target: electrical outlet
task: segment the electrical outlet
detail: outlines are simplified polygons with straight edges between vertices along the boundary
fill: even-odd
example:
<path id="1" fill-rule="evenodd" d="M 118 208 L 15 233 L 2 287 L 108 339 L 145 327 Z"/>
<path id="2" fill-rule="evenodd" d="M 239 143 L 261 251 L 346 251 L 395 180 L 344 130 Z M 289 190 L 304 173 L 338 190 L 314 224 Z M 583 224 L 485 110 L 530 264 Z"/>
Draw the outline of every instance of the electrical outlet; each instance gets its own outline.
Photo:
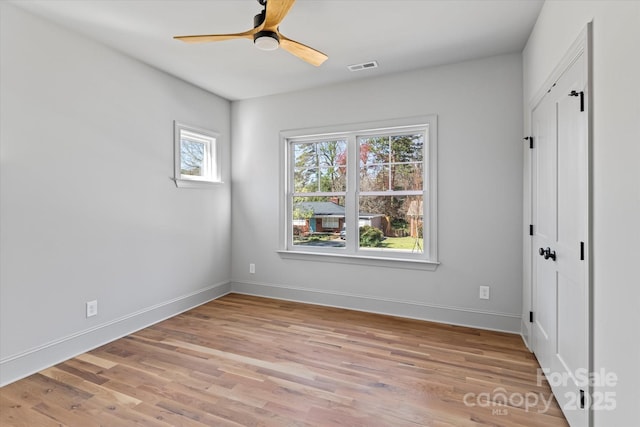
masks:
<path id="1" fill-rule="evenodd" d="M 479 289 L 479 298 L 482 299 L 487 299 L 487 301 L 490 297 L 490 287 L 488 286 L 480 286 Z"/>
<path id="2" fill-rule="evenodd" d="M 86 302 L 86 318 L 94 316 L 98 314 L 98 301 L 96 300 L 92 300 L 94 301 L 90 301 Z"/>
<path id="3" fill-rule="evenodd" d="M 251 274 L 255 274 L 255 265 L 254 263 L 250 263 L 249 266 L 249 273 Z"/>

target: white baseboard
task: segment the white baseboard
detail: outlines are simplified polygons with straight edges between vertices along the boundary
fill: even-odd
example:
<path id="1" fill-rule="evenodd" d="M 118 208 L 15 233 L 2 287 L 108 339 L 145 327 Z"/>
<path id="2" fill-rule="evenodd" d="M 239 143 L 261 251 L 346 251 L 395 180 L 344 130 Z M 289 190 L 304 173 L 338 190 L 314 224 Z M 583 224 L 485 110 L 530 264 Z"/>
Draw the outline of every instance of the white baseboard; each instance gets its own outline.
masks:
<path id="1" fill-rule="evenodd" d="M 525 345 L 529 351 L 533 352 L 531 344 L 529 340 L 530 338 L 531 330 L 528 324 L 528 322 L 527 324 L 523 318 L 522 320 L 521 327 L 521 331 L 520 333 L 525 344 Z"/>
<path id="2" fill-rule="evenodd" d="M 176 315 L 229 293 L 231 289 L 230 282 L 225 282 L 208 287 L 186 295 L 145 308 L 130 314 L 42 345 L 2 359 L 0 363 L 0 387 L 15 381 L 117 339 Z"/>
<path id="3" fill-rule="evenodd" d="M 200 305 L 230 293 L 237 293 L 355 310 L 490 330 L 513 333 L 521 333 L 521 316 L 516 314 L 483 311 L 402 300 L 322 290 L 252 282 L 227 282 L 208 287 L 187 295 L 146 308 L 130 314 L 5 358 L 0 361 L 0 387 L 15 381 L 161 321 Z"/>
<path id="4" fill-rule="evenodd" d="M 476 310 L 458 307 L 437 305 L 404 300 L 376 297 L 331 291 L 253 282 L 231 282 L 231 292 L 320 305 L 342 308 L 436 322 L 518 334 L 521 334 L 521 314 L 502 313 Z"/>

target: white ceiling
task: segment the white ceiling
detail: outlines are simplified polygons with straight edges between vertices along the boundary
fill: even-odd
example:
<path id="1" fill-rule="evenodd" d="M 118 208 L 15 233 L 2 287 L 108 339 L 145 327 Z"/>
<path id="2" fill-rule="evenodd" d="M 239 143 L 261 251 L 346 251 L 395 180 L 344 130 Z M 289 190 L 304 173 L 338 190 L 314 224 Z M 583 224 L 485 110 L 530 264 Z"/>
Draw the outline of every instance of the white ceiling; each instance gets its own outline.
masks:
<path id="1" fill-rule="evenodd" d="M 298 0 L 280 26 L 281 34 L 326 53 L 330 57 L 321 67 L 314 67 L 281 50 L 266 52 L 258 50 L 246 39 L 200 44 L 188 44 L 172 39 L 174 35 L 229 33 L 241 32 L 253 28 L 253 16 L 261 11 L 261 6 L 254 0 L 14 0 L 17 6 L 53 21 L 144 62 L 228 99 L 235 100 L 286 92 L 413 69 L 450 63 L 522 50 L 539 13 L 543 0 Z M 374 60 L 380 64 L 378 68 L 355 72 L 348 71 L 346 66 Z"/>

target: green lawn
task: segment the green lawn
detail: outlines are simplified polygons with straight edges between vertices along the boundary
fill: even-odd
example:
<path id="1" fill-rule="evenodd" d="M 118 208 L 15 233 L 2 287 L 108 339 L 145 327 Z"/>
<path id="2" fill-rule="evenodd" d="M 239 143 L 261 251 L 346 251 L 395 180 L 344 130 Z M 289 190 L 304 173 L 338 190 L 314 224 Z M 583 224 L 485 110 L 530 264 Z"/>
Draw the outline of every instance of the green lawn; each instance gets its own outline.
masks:
<path id="1" fill-rule="evenodd" d="M 399 249 L 414 250 L 414 246 L 417 250 L 419 248 L 415 247 L 416 238 L 408 236 L 406 237 L 388 237 L 381 243 L 381 247 L 386 248 L 395 249 Z M 418 241 L 420 248 L 423 248 L 423 240 L 421 237 Z"/>
<path id="2" fill-rule="evenodd" d="M 380 244 L 379 248 L 409 250 L 407 251 L 419 250 L 423 248 L 423 238 L 418 239 L 419 248 L 417 247 L 415 238 L 408 236 L 406 237 L 388 237 Z M 322 235 L 322 233 L 311 237 L 303 238 L 296 237 L 293 243 L 297 245 L 318 244 L 322 246 L 322 242 L 333 242 L 335 247 L 337 243 L 341 246 L 344 246 L 344 242 L 338 236 L 331 234 Z"/>

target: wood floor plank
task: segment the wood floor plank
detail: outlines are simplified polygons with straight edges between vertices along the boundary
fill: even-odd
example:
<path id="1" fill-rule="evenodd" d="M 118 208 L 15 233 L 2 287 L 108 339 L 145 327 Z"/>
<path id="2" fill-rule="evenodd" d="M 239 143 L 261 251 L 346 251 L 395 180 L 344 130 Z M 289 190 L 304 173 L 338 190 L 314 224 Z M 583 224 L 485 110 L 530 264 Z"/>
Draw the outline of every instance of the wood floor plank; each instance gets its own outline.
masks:
<path id="1" fill-rule="evenodd" d="M 0 392 L 0 426 L 29 427 L 37 426 L 42 427 L 59 427 L 64 425 L 49 417 L 41 414 L 35 411 L 27 405 L 11 398 L 6 394 Z"/>
<path id="2" fill-rule="evenodd" d="M 538 364 L 517 335 L 242 295 L 230 294 L 62 363 L 0 389 L 0 427 L 35 426 L 217 426 L 353 426 L 462 427 L 567 426 L 565 420 L 546 383 L 538 383 Z"/>

